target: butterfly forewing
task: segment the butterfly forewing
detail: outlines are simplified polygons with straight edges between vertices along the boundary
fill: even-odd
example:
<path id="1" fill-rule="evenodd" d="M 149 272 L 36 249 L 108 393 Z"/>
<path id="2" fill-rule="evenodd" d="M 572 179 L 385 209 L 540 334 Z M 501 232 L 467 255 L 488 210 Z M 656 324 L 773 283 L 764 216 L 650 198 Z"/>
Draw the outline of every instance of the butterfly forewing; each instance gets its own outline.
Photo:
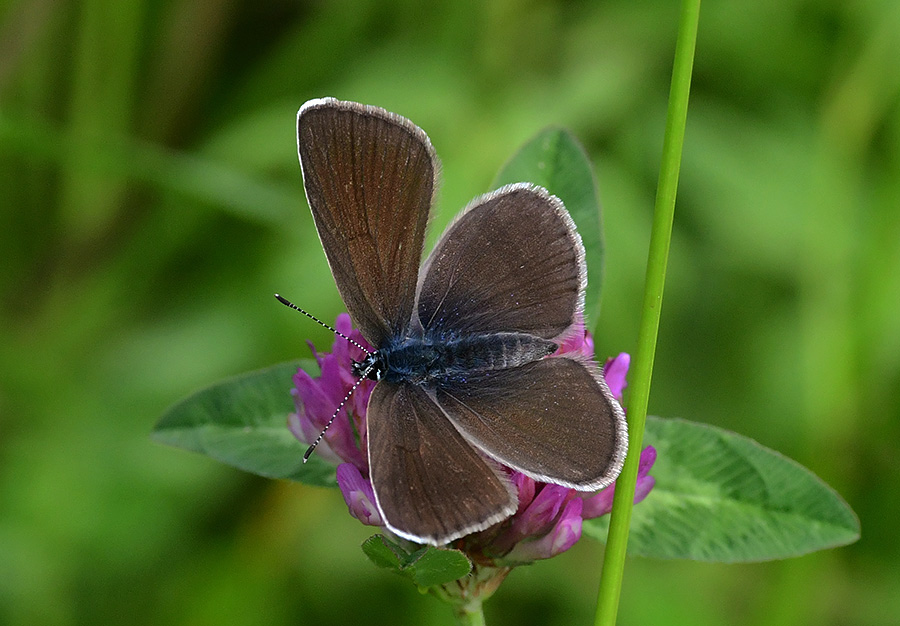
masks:
<path id="1" fill-rule="evenodd" d="M 441 545 L 454 539 L 488 527 L 515 512 L 517 501 L 511 486 L 502 474 L 479 454 L 456 430 L 422 387 L 405 383 L 395 384 L 382 381 L 376 385 L 369 402 L 367 417 L 370 476 L 379 509 L 389 528 L 399 535 L 417 542 Z"/>
<path id="2" fill-rule="evenodd" d="M 506 332 L 524 332 L 548 339 L 559 336 L 573 324 L 576 311 L 582 304 L 585 275 L 583 249 L 571 219 L 559 200 L 541 188 L 520 184 L 506 187 L 476 199 L 444 233 L 426 263 L 419 294 L 418 313 L 423 326 L 436 337 L 477 333 Z"/>
<path id="3" fill-rule="evenodd" d="M 609 485 L 620 472 L 627 447 L 625 415 L 593 364 L 564 357 L 550 357 L 519 367 L 467 377 L 465 383 L 440 385 L 437 390 L 436 401 L 465 438 L 491 457 L 536 479 L 584 490 L 595 490 Z"/>
<path id="4" fill-rule="evenodd" d="M 389 337 L 403 334 L 408 326 L 413 309 L 425 230 L 436 181 L 437 161 L 431 144 L 424 132 L 406 119 L 378 108 L 328 98 L 307 102 L 298 113 L 298 148 L 306 193 L 320 239 L 340 293 L 354 322 L 373 345 L 380 347 Z"/>

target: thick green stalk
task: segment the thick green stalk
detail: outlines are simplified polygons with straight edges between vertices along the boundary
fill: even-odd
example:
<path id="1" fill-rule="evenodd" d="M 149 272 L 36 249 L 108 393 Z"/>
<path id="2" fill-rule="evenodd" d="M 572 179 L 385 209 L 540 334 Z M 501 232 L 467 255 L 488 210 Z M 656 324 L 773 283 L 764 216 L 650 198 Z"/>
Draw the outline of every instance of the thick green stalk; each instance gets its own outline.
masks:
<path id="1" fill-rule="evenodd" d="M 454 614 L 457 626 L 485 626 L 482 604 L 480 601 L 454 607 Z"/>
<path id="2" fill-rule="evenodd" d="M 483 612 L 483 603 L 490 598 L 513 568 L 507 567 L 494 567 L 475 564 L 470 574 L 464 578 L 436 587 L 429 588 L 431 592 L 442 600 L 452 605 L 454 615 L 457 626 L 485 626 L 485 620 Z"/>
<path id="3" fill-rule="evenodd" d="M 699 15 L 700 0 L 683 0 L 677 38 L 662 156 L 650 243 L 641 322 L 628 406 L 629 448 L 623 471 L 618 478 L 598 595 L 595 626 L 613 626 L 616 620 L 624 570 L 624 564 L 649 395 L 656 346 L 681 157 Z"/>

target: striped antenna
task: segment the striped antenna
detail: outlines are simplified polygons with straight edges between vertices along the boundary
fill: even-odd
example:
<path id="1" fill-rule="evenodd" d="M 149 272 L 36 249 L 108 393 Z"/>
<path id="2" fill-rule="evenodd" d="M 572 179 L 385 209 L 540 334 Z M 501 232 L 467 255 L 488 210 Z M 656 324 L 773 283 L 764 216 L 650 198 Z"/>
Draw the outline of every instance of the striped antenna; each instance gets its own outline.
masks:
<path id="1" fill-rule="evenodd" d="M 368 374 L 373 368 L 373 363 L 362 372 L 362 377 L 357 380 L 345 396 L 325 426 L 315 440 L 309 447 L 304 454 L 302 462 L 306 463 L 313 452 L 322 440 L 329 428 L 335 420 L 338 414 L 344 406 L 358 386 L 363 382 Z"/>
<path id="2" fill-rule="evenodd" d="M 301 313 L 325 328 L 331 331 L 336 335 L 344 339 L 353 345 L 357 347 L 369 355 L 373 354 L 359 343 L 347 336 L 337 330 L 291 302 L 285 298 L 276 293 L 275 295 L 276 299 L 284 305 Z"/>
<path id="3" fill-rule="evenodd" d="M 374 361 L 366 369 L 362 371 L 361 376 L 354 384 L 342 400 L 331 417 L 315 440 L 309 447 L 304 454 L 302 463 L 306 463 L 315 449 L 323 439 L 327 431 L 334 421 L 353 393 L 368 375 L 374 367 Z M 284 305 L 301 313 L 325 328 L 331 331 L 336 335 L 344 339 L 367 354 L 371 356 L 373 353 L 357 342 L 291 302 L 285 298 L 276 293 L 275 298 Z"/>

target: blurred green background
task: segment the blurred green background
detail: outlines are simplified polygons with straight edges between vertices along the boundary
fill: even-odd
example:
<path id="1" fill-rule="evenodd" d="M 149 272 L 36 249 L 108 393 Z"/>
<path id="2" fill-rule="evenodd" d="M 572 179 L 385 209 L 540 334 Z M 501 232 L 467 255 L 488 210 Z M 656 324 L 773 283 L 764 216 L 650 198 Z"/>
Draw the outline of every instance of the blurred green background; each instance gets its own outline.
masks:
<path id="1" fill-rule="evenodd" d="M 328 333 L 281 306 L 271 297 L 276 290 L 328 321 L 342 309 L 304 202 L 294 136 L 295 111 L 308 98 L 329 95 L 376 104 L 409 117 L 429 133 L 443 163 L 443 184 L 431 238 L 472 197 L 482 192 L 515 149 L 547 124 L 565 124 L 582 140 L 594 160 L 604 207 L 608 254 L 597 354 L 634 350 L 678 8 L 676 2 L 582 1 L 419 2 L 414 0 L 321 2 L 227 0 L 5 0 L 0 8 L 0 624 L 87 624 L 451 624 L 446 607 L 367 562 L 358 546 L 371 531 L 350 518 L 338 492 L 253 478 L 204 458 L 151 443 L 147 433 L 166 407 L 193 390 L 235 373 L 309 354 L 304 339 L 330 346 Z M 896 624 L 900 613 L 900 546 L 897 542 L 900 342 L 900 4 L 893 0 L 727 0 L 704 3 L 651 411 L 720 425 L 741 432 L 802 462 L 839 490 L 862 518 L 863 538 L 854 546 L 779 563 L 732 565 L 630 560 L 619 619 L 622 624 Z M 490 624 L 587 624 L 592 617 L 602 546 L 586 540 L 564 556 L 515 571 L 486 608 Z"/>

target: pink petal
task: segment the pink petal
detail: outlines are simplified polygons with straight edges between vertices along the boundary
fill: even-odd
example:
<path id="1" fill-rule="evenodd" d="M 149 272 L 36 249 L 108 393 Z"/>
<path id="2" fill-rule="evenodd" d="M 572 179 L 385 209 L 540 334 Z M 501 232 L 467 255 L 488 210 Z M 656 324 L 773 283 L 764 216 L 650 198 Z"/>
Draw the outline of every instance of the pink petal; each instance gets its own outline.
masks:
<path id="1" fill-rule="evenodd" d="M 343 463 L 337 467 L 337 481 L 351 515 L 365 524 L 375 526 L 382 526 L 383 522 L 380 514 L 375 504 L 374 492 L 370 482 L 362 476 L 357 467 L 349 463 Z"/>
<path id="2" fill-rule="evenodd" d="M 518 497 L 518 506 L 516 514 L 518 515 L 528 507 L 534 498 L 536 489 L 536 482 L 529 477 L 519 472 L 513 472 L 511 479 L 517 489 Z"/>
<path id="3" fill-rule="evenodd" d="M 636 504 L 642 501 L 650 492 L 655 484 L 655 479 L 648 474 L 656 459 L 657 453 L 653 446 L 648 446 L 641 452 L 634 502 Z M 584 498 L 583 519 L 592 519 L 610 513 L 612 509 L 615 490 L 615 483 L 594 495 Z"/>
<path id="4" fill-rule="evenodd" d="M 535 540 L 521 542 L 505 557 L 504 561 L 523 563 L 552 557 L 565 551 L 572 547 L 580 539 L 582 528 L 582 507 L 583 501 L 579 498 L 573 498 L 566 505 L 559 519 L 550 531 L 543 536 Z"/>
<path id="5" fill-rule="evenodd" d="M 604 366 L 604 377 L 614 397 L 621 402 L 624 390 L 627 385 L 626 378 L 630 364 L 630 355 L 624 352 L 611 359 L 607 360 Z"/>
<path id="6" fill-rule="evenodd" d="M 574 492 L 568 488 L 552 484 L 545 484 L 527 507 L 521 513 L 516 515 L 513 520 L 513 529 L 519 538 L 545 533 L 553 524 L 561 508 Z"/>

